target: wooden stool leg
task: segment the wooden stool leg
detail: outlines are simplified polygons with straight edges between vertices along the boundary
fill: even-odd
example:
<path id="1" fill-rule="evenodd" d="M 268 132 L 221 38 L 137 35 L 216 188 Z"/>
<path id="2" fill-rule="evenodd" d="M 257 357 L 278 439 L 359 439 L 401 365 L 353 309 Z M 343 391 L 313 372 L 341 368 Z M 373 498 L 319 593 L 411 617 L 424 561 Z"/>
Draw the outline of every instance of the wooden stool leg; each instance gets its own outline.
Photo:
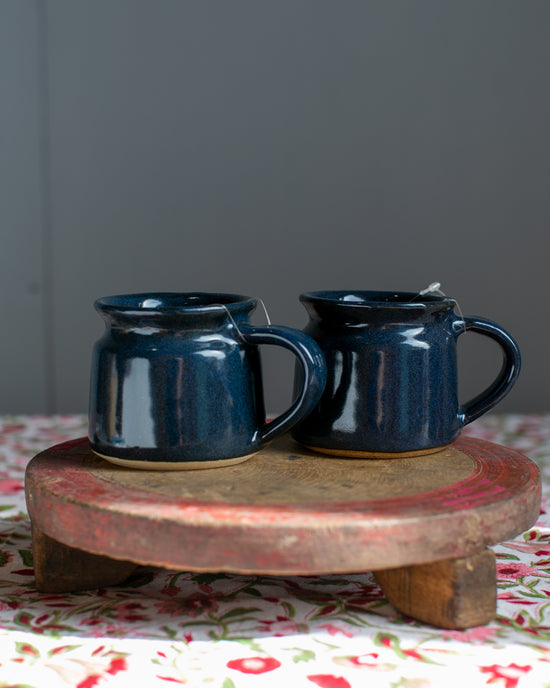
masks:
<path id="1" fill-rule="evenodd" d="M 41 592 L 51 592 L 56 593 L 86 590 L 118 584 L 123 582 L 138 566 L 131 562 L 114 560 L 107 557 L 88 553 L 68 546 L 54 540 L 33 526 L 32 533 L 32 542 L 36 587 Z"/>
<path id="2" fill-rule="evenodd" d="M 420 621 L 439 627 L 451 629 L 462 629 L 485 624 L 491 621 L 496 615 L 496 566 L 494 553 L 488 549 L 468 557 L 437 561 L 432 563 L 378 571 L 374 572 L 376 578 L 388 600 L 396 609 Z"/>

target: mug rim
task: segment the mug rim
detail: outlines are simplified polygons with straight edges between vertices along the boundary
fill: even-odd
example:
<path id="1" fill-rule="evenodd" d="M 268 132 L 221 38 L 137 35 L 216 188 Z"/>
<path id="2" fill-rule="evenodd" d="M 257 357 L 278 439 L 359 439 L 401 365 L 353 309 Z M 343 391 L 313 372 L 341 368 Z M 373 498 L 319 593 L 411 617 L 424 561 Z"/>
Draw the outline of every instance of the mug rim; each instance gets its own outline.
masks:
<path id="1" fill-rule="evenodd" d="M 168 314 L 209 313 L 227 309 L 231 311 L 252 310 L 257 304 L 257 298 L 234 293 L 193 291 L 187 292 L 155 291 L 157 292 L 142 292 L 118 294 L 100 297 L 94 301 L 94 306 L 98 311 L 109 313 L 139 314 L 139 315 L 167 313 Z"/>
<path id="2" fill-rule="evenodd" d="M 301 302 L 320 303 L 331 305 L 338 305 L 353 309 L 377 308 L 406 309 L 426 309 L 444 306 L 453 307 L 457 304 L 454 299 L 445 295 L 426 294 L 422 296 L 417 292 L 394 290 L 353 290 L 331 290 L 311 291 L 302 293 L 299 298 Z"/>

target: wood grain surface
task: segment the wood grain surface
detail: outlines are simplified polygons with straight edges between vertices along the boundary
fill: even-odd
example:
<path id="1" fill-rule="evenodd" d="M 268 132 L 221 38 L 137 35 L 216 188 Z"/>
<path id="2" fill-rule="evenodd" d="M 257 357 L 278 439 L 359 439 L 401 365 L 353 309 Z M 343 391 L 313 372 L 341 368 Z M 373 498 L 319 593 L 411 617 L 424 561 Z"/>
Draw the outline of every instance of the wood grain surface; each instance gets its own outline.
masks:
<path id="1" fill-rule="evenodd" d="M 293 505 L 335 502 L 358 502 L 412 495 L 436 490 L 457 483 L 471 475 L 475 468 L 475 461 L 465 453 L 452 447 L 440 452 L 413 458 L 362 460 L 321 456 L 300 446 L 286 435 L 245 462 L 235 466 L 222 466 L 205 470 L 187 471 L 180 473 L 124 469 L 105 462 L 88 453 L 84 465 L 98 478 L 132 490 L 139 489 L 155 494 L 159 494 L 183 500 L 199 499 L 205 501 L 238 504 L 262 504 Z"/>

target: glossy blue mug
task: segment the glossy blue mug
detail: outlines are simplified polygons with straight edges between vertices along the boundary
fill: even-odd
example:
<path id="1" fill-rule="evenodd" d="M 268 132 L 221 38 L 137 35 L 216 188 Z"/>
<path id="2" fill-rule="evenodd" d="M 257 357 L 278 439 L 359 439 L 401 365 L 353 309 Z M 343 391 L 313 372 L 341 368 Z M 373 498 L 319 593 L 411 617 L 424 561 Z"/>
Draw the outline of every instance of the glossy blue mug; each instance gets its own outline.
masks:
<path id="1" fill-rule="evenodd" d="M 356 457 L 378 457 L 407 456 L 437 451 L 454 441 L 463 427 L 495 406 L 512 389 L 520 370 L 521 360 L 518 345 L 508 333 L 492 321 L 476 317 L 463 317 L 455 313 L 456 302 L 449 297 L 401 292 L 344 291 L 321 291 L 303 294 L 300 298 L 310 318 L 304 331 L 319 344 L 327 363 L 327 383 L 319 402 L 313 411 L 293 429 L 292 434 L 300 443 L 323 453 Z M 457 392 L 457 339 L 466 331 L 478 332 L 496 341 L 503 354 L 502 369 L 492 384 L 472 400 L 460 405 Z M 297 388 L 301 383 L 301 371 L 296 371 Z"/>
<path id="2" fill-rule="evenodd" d="M 243 461 L 277 436 L 285 432 L 315 407 L 324 387 L 326 371 L 323 357 L 317 344 L 302 332 L 281 326 L 254 327 L 248 319 L 257 304 L 256 299 L 240 295 L 201 293 L 153 293 L 118 295 L 99 299 L 93 304 L 105 323 L 105 332 L 93 347 L 89 415 L 89 438 L 93 451 L 111 462 L 126 466 L 148 469 L 206 468 Z M 281 346 L 296 354 L 303 377 L 294 402 L 286 411 L 267 424 L 265 416 L 259 349 L 260 343 Z"/>

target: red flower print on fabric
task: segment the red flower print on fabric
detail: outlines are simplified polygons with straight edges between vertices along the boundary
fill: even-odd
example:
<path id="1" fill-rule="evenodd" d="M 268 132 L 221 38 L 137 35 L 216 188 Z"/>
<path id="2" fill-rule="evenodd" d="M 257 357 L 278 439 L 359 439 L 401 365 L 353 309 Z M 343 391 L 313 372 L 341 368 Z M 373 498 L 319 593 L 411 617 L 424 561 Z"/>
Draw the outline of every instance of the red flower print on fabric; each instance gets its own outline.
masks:
<path id="1" fill-rule="evenodd" d="M 525 564 L 518 562 L 513 562 L 510 561 L 506 562 L 501 562 L 497 563 L 497 579 L 507 579 L 516 580 L 520 577 L 534 575 L 538 575 L 538 570 Z"/>
<path id="2" fill-rule="evenodd" d="M 527 674 L 533 668 L 530 666 L 520 666 L 513 663 L 506 666 L 497 665 L 481 666 L 479 668 L 481 672 L 490 674 L 490 677 L 487 681 L 488 684 L 502 681 L 504 685 L 504 688 L 517 688 L 519 680 L 523 674 Z"/>
<path id="3" fill-rule="evenodd" d="M 321 688 L 351 688 L 350 684 L 344 677 L 331 675 L 332 674 L 318 674 L 316 675 L 311 675 L 307 676 L 308 680 L 315 684 Z"/>
<path id="4" fill-rule="evenodd" d="M 231 669 L 239 671 L 246 674 L 260 674 L 272 671 L 280 667 L 281 663 L 277 659 L 270 657 L 250 657 L 248 658 L 238 659 L 229 661 L 226 666 Z"/>
<path id="5" fill-rule="evenodd" d="M 0 493 L 7 494 L 16 494 L 24 490 L 24 486 L 22 482 L 12 479 L 7 479 L 5 480 L 0 480 Z"/>
<path id="6" fill-rule="evenodd" d="M 93 688 L 98 685 L 102 678 L 104 678 L 108 675 L 114 676 L 120 672 L 127 670 L 127 664 L 125 658 L 119 657 L 121 658 L 115 658 L 110 661 L 109 665 L 101 674 L 95 673 L 88 676 L 82 680 L 77 684 L 77 688 Z"/>
<path id="7" fill-rule="evenodd" d="M 325 624 L 318 627 L 327 631 L 329 635 L 334 636 L 340 634 L 345 636 L 349 638 L 353 637 L 353 634 L 333 624 Z"/>

